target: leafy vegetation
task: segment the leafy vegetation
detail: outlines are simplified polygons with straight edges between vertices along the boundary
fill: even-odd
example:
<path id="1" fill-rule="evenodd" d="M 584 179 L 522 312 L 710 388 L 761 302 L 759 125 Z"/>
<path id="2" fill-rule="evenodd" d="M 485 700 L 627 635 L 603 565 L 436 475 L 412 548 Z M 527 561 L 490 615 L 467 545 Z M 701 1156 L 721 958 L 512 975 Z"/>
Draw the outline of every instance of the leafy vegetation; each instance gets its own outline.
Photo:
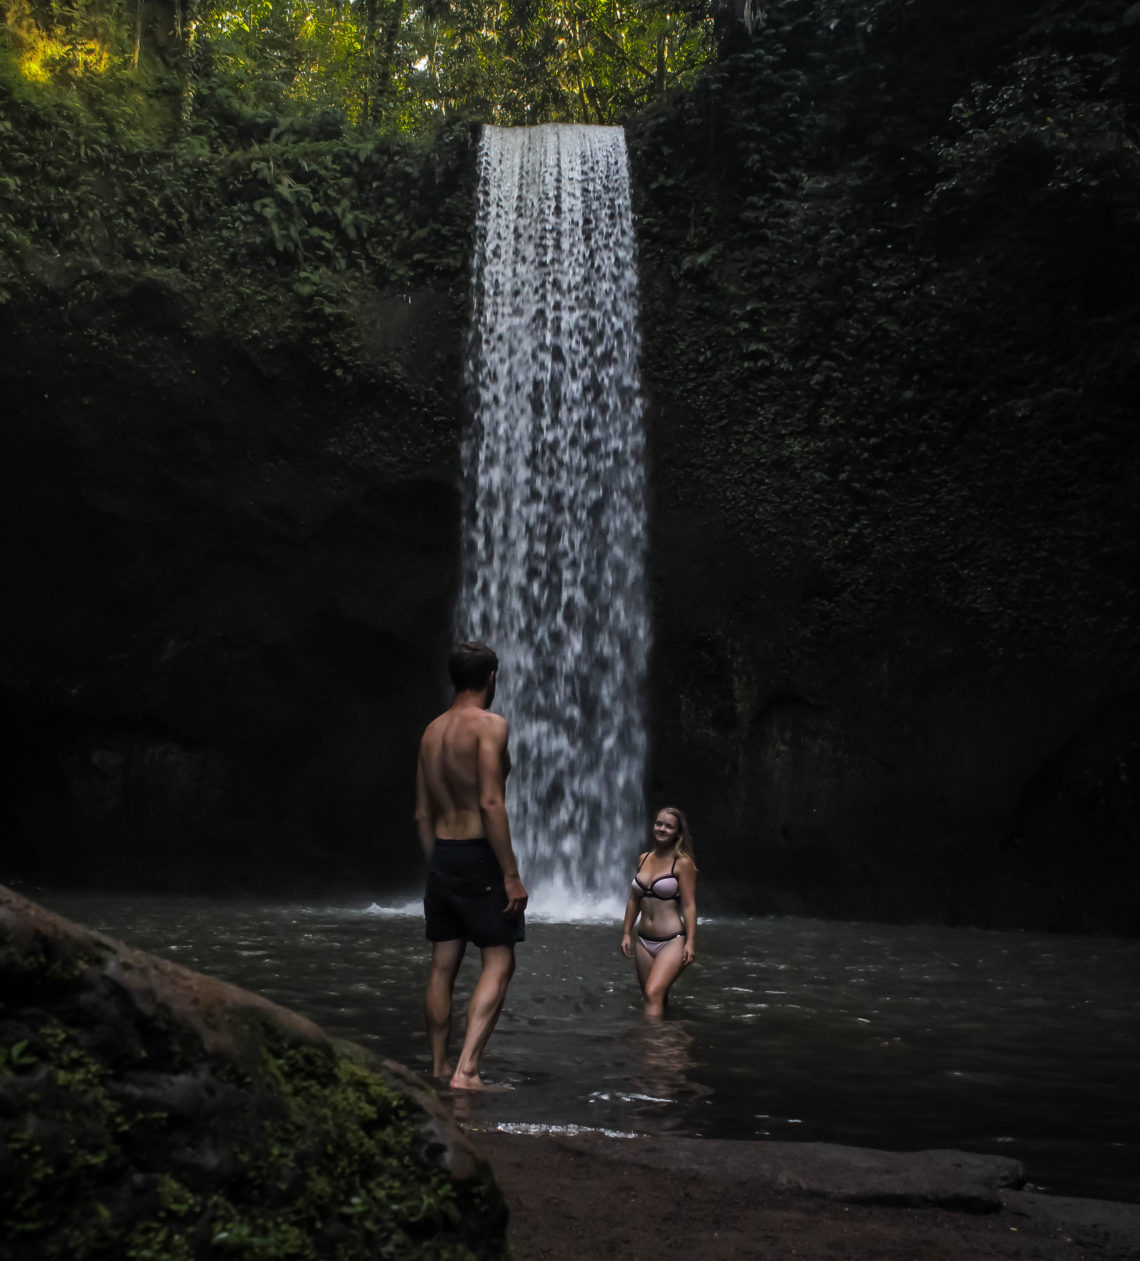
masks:
<path id="1" fill-rule="evenodd" d="M 712 21 L 702 8 L 674 10 L 663 0 L 526 0 L 510 5 L 482 0 L 431 0 L 418 7 L 399 0 L 323 0 L 255 0 L 235 7 L 220 0 L 154 0 L 133 7 L 113 0 L 74 0 L 66 5 L 40 0 L 7 0 L 0 8 L 6 19 L 7 39 L 21 74 L 30 81 L 68 87 L 91 99 L 111 94 L 169 96 L 171 126 L 198 108 L 198 95 L 223 95 L 247 109 L 313 117 L 330 110 L 354 125 L 379 124 L 388 132 L 418 131 L 455 118 L 512 125 L 554 121 L 609 123 L 668 90 L 693 81 L 712 51 Z"/>
<path id="2" fill-rule="evenodd" d="M 449 291 L 464 304 L 471 211 L 472 122 L 520 123 L 553 120 L 608 122 L 696 76 L 711 52 L 711 27 L 704 12 L 671 11 L 658 0 L 606 3 L 408 5 L 377 0 L 261 0 L 234 8 L 214 1 L 4 0 L 0 33 L 0 298 L 58 257 L 162 271 L 173 284 L 194 288 L 226 329 L 252 341 L 314 340 L 331 371 L 352 374 L 358 340 L 353 312 L 376 288 L 397 291 L 424 284 Z"/>
<path id="3" fill-rule="evenodd" d="M 633 128 L 653 383 L 688 420 L 673 427 L 655 475 L 692 496 L 695 480 L 710 508 L 770 570 L 811 571 L 810 618 L 816 636 L 863 631 L 923 591 L 1006 652 L 1068 654 L 1087 635 L 1082 619 L 1114 599 L 1126 544 L 1102 497 L 1117 480 L 1116 443 L 1131 439 L 1122 384 L 1140 365 L 1126 327 L 1138 257 L 1137 34 L 1112 3 L 1008 5 L 788 0 L 771 6 L 761 37 L 717 66 L 700 89 Z M 1068 573 L 1063 597 L 1042 611 L 1031 592 L 1054 592 L 1060 566 Z"/>
<path id="4" fill-rule="evenodd" d="M 853 853 L 874 855 L 918 789 L 900 767 L 926 768 L 899 733 L 917 712 L 924 736 L 960 756 L 995 712 L 1031 712 L 1037 696 L 1081 695 L 1111 711 L 1137 682 L 1137 435 L 1131 391 L 1140 366 L 1134 283 L 1140 261 L 1140 11 L 1107 1 L 787 0 L 770 5 L 758 36 L 735 46 L 697 89 L 629 128 L 642 262 L 646 385 L 657 406 L 652 475 L 660 512 L 657 584 L 656 695 L 670 697 L 658 734 L 662 783 L 685 785 L 713 831 L 752 833 L 757 826 L 845 838 Z M 1126 803 L 1082 832 L 1108 872 L 1135 835 L 1134 732 L 1081 785 L 1087 801 Z M 779 832 L 763 878 L 807 883 L 794 843 Z M 1053 836 L 1062 891 L 1076 880 L 1066 847 L 1080 826 L 1069 816 L 1069 837 Z M 932 716 L 941 690 L 955 693 L 949 725 Z M 905 869 L 910 838 L 904 824 L 890 871 Z M 791 784 L 803 785 L 799 815 L 776 796 Z M 873 879 L 853 865 L 836 882 L 849 889 Z M 953 773 L 940 766 L 931 790 L 951 796 Z M 1081 911 L 1067 904 L 1051 923 L 1081 926 Z M 869 801 L 866 818 L 852 818 L 847 800 Z M 1041 738 L 1028 724 L 1011 744 Z M 943 734 L 969 713 L 969 732 Z"/>

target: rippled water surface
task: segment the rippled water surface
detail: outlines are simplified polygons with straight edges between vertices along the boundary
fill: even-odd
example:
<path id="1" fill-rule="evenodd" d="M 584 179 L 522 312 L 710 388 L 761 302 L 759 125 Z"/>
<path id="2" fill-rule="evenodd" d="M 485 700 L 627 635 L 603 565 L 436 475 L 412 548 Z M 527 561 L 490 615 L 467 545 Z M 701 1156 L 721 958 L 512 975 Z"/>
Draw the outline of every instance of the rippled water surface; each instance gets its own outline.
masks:
<path id="1" fill-rule="evenodd" d="M 636 1133 L 817 1140 L 901 1149 L 948 1147 L 1009 1155 L 1024 1160 L 1032 1184 L 1060 1192 L 1140 1201 L 1140 941 L 792 920 L 724 919 L 701 923 L 698 962 L 676 985 L 669 1020 L 656 1028 L 643 1025 L 632 969 L 618 954 L 616 925 L 530 923 L 506 1009 L 484 1062 L 485 1077 L 511 1089 L 457 1103 L 475 1125 L 580 1125 Z M 45 905 L 131 944 L 239 984 L 307 1014 L 332 1033 L 353 1038 L 424 1072 L 428 1064 L 419 1004 L 427 947 L 418 915 L 407 911 L 151 898 L 39 895 Z M 474 949 L 458 980 L 457 1009 L 466 1000 L 478 968 Z"/>

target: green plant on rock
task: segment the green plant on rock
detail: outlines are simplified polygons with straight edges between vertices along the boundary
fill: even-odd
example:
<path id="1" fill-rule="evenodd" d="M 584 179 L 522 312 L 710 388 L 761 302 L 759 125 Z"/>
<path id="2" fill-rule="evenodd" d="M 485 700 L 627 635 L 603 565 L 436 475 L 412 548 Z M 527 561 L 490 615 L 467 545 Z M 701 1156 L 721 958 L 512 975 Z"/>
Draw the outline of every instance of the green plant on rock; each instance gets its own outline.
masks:
<path id="1" fill-rule="evenodd" d="M 460 1192 L 432 1156 L 410 1104 L 381 1077 L 323 1045 L 289 1045 L 281 1033 L 255 1015 L 232 1026 L 244 1050 L 235 1061 L 216 1062 L 205 1072 L 186 1042 L 172 1055 L 162 1030 L 122 1029 L 118 1046 L 92 1031 L 49 1020 L 7 1052 L 21 1067 L 21 1077 L 0 1078 L 0 1097 L 9 1098 L 4 1125 L 9 1171 L 0 1188 L 0 1221 L 17 1257 L 179 1259 L 200 1255 L 203 1237 L 219 1257 L 355 1260 L 377 1256 L 471 1258 L 460 1231 L 464 1213 L 485 1211 L 476 1192 Z M 201 1095 L 200 1114 L 168 1113 L 160 1101 L 167 1082 L 194 1093 L 207 1078 L 218 1083 Z M 114 1073 L 92 1047 L 105 1046 L 115 1061 Z M 133 1075 L 151 1063 L 166 1065 L 160 1074 Z M 221 1181 L 210 1171 L 218 1163 L 232 1171 Z M 204 1160 L 185 1158 L 193 1152 L 213 1153 Z"/>

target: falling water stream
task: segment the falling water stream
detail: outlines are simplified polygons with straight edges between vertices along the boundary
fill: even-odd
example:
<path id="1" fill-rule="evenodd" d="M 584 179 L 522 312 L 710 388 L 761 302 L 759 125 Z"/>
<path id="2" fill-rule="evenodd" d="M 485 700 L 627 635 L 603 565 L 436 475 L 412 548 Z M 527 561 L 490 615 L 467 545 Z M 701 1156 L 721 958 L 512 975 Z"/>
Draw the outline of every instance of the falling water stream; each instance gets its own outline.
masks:
<path id="1" fill-rule="evenodd" d="M 456 622 L 459 637 L 480 639 L 494 646 L 501 660 L 497 705 L 510 721 L 514 768 L 509 799 L 514 838 L 535 911 L 557 906 L 560 919 L 598 910 L 598 899 L 616 901 L 619 877 L 643 826 L 643 784 L 646 743 L 642 696 L 649 631 L 644 573 L 645 525 L 636 266 L 624 135 L 620 128 L 555 125 L 516 129 L 484 127 L 480 151 L 477 234 L 469 376 L 473 415 L 463 450 L 468 495 L 463 578 Z"/>

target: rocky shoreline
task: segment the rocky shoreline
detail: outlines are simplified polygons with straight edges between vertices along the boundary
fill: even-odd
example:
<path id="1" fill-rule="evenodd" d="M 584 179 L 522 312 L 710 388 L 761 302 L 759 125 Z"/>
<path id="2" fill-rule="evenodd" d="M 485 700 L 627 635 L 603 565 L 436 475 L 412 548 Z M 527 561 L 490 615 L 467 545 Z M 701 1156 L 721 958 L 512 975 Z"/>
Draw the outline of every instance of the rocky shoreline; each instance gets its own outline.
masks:
<path id="1" fill-rule="evenodd" d="M 802 1258 L 812 1261 L 895 1259 L 901 1261 L 988 1261 L 992 1258 L 1034 1258 L 1043 1261 L 1132 1261 L 1140 1255 L 1140 1205 L 1047 1195 L 1026 1189 L 1019 1161 L 952 1151 L 899 1153 L 815 1143 L 775 1143 L 663 1137 L 624 1139 L 593 1133 L 530 1136 L 485 1131 L 470 1135 L 491 1165 L 510 1209 L 509 1237 L 515 1261 L 567 1261 L 571 1258 L 619 1256 L 628 1261 L 656 1261 L 664 1252 L 701 1261 Z"/>

